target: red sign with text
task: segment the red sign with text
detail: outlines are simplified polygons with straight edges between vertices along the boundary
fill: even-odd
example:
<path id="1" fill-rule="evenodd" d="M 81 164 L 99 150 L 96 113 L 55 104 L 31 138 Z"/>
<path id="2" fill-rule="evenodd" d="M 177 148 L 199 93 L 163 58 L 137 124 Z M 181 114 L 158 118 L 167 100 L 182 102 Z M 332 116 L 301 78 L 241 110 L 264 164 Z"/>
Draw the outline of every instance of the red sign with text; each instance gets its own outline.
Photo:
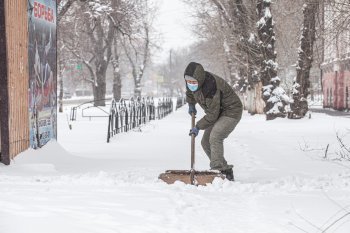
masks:
<path id="1" fill-rule="evenodd" d="M 48 7 L 41 3 L 34 1 L 34 17 L 45 20 L 45 21 L 49 22 L 54 23 L 54 10 L 49 7 Z"/>

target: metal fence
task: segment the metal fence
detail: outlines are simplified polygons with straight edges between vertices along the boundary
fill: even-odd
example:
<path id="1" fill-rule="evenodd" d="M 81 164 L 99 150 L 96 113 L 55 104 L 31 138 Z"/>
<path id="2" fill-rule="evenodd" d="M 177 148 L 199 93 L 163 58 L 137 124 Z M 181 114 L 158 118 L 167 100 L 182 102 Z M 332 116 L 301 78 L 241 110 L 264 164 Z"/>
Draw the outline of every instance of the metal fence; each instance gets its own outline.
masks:
<path id="1" fill-rule="evenodd" d="M 132 98 L 129 100 L 122 99 L 119 101 L 112 100 L 109 117 L 108 125 L 107 142 L 109 142 L 111 137 L 119 133 L 128 131 L 135 128 L 147 123 L 152 120 L 158 119 L 162 119 L 173 111 L 173 103 L 171 98 L 166 98 L 158 99 L 156 104 L 153 98 L 148 97 L 146 98 L 138 98 L 136 99 Z"/>
<path id="2" fill-rule="evenodd" d="M 91 118 L 102 117 L 108 117 L 109 113 L 107 108 L 107 111 L 105 110 L 108 105 L 107 102 L 105 107 L 96 106 L 92 105 L 94 104 L 94 100 L 90 101 L 85 102 L 73 107 L 71 107 L 70 114 L 70 118 L 69 116 L 70 121 L 76 121 L 77 119 L 78 108 L 79 109 L 81 109 L 81 117 L 84 118 L 89 118 L 91 121 Z M 89 114 L 89 110 L 91 110 L 94 109 L 95 114 Z M 103 99 L 101 100 L 96 100 L 99 101 L 109 101 L 112 99 Z"/>
<path id="3" fill-rule="evenodd" d="M 184 97 L 177 97 L 176 108 L 176 110 L 184 105 L 185 105 L 186 101 L 186 98 Z"/>

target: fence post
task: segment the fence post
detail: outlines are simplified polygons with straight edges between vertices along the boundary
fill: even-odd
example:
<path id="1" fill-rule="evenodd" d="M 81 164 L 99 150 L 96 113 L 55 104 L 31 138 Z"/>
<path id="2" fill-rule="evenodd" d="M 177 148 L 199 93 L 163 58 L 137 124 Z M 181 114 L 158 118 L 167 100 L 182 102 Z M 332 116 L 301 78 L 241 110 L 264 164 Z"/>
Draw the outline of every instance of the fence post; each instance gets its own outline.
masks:
<path id="1" fill-rule="evenodd" d="M 111 106 L 110 110 L 110 113 L 108 119 L 109 119 L 108 124 L 107 140 L 107 143 L 109 143 L 111 135 L 111 133 L 113 137 L 113 122 L 114 108 L 114 104 L 115 102 L 113 98 L 112 100 Z M 112 133 L 111 131 L 112 128 Z"/>
<path id="2" fill-rule="evenodd" d="M 125 132 L 128 132 L 129 118 L 128 120 L 129 115 L 129 111 L 128 108 L 125 108 L 125 122 L 124 120 L 125 124 Z"/>
<path id="3" fill-rule="evenodd" d="M 117 110 L 115 118 L 115 134 L 119 133 L 119 113 Z"/>

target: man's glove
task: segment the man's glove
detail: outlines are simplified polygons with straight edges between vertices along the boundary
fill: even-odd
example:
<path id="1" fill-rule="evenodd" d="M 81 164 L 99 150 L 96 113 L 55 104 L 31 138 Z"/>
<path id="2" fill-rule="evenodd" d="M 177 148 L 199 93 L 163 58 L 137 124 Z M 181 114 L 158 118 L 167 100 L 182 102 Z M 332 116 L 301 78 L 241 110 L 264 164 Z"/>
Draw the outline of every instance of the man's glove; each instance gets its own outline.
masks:
<path id="1" fill-rule="evenodd" d="M 196 127 L 195 127 L 191 129 L 189 134 L 191 137 L 192 133 L 195 137 L 198 135 L 199 131 L 200 130 Z"/>
<path id="2" fill-rule="evenodd" d="M 189 108 L 188 112 L 192 117 L 192 113 L 194 113 L 196 116 L 197 110 L 196 112 L 195 104 L 189 104 Z"/>

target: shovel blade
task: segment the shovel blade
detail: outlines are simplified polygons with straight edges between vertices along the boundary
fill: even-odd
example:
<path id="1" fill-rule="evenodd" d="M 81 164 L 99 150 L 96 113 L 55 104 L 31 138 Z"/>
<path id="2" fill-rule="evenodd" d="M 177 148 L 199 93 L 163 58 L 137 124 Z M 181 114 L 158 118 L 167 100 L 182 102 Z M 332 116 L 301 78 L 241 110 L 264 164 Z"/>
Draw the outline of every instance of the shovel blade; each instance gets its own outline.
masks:
<path id="1" fill-rule="evenodd" d="M 159 175 L 159 178 L 168 184 L 172 184 L 178 181 L 182 182 L 186 184 L 192 184 L 191 179 L 191 170 L 167 170 L 166 172 Z M 218 172 L 210 171 L 195 171 L 194 176 L 194 184 L 197 185 L 201 185 L 205 186 L 207 184 L 212 183 L 215 178 L 218 178 L 225 179 L 225 176 Z"/>

